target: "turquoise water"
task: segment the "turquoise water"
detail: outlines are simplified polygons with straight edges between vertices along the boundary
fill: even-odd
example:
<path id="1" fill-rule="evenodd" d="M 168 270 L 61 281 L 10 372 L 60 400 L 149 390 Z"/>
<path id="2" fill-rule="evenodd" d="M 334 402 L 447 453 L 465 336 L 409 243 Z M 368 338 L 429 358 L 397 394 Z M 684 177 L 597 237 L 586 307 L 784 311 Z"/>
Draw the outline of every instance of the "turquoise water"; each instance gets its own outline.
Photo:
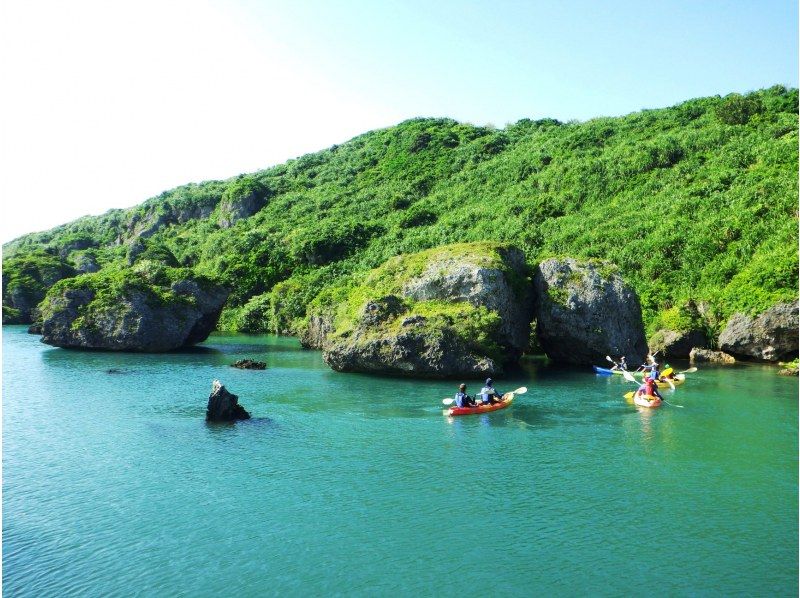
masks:
<path id="1" fill-rule="evenodd" d="M 798 595 L 798 380 L 778 377 L 770 367 L 703 368 L 667 399 L 678 406 L 644 411 L 625 403 L 621 395 L 630 388 L 623 380 L 531 362 L 514 378 L 498 380 L 498 388 L 530 387 L 511 408 L 491 414 L 452 419 L 443 416 L 439 400 L 454 391 L 453 382 L 421 382 L 334 373 L 323 365 L 319 352 L 302 351 L 292 338 L 213 335 L 199 350 L 167 355 L 124 355 L 51 349 L 20 327 L 3 327 L 3 591 L 9 596 L 120 595 L 250 596 L 271 595 L 512 595 L 588 593 L 599 595 Z M 203 418 L 212 379 L 220 378 L 254 417 L 232 425 L 208 425 Z M 268 361 L 267 371 L 239 371 L 227 365 L 242 356 Z"/>

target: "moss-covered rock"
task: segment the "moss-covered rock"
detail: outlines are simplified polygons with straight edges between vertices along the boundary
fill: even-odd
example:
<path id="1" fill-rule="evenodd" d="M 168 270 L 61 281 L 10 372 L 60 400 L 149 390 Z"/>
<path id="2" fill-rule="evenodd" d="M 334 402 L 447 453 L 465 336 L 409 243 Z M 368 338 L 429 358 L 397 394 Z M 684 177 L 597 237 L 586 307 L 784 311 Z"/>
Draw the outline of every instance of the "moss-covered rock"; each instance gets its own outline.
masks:
<path id="1" fill-rule="evenodd" d="M 77 275 L 77 271 L 60 256 L 40 250 L 5 260 L 3 264 L 2 286 L 3 308 L 3 324 L 32 323 L 36 306 L 45 296 L 48 289 L 59 280 Z"/>
<path id="2" fill-rule="evenodd" d="M 604 361 L 606 355 L 625 355 L 630 363 L 642 362 L 647 352 L 639 300 L 634 290 L 626 285 L 613 265 L 601 261 L 551 258 L 539 264 L 534 274 L 534 290 L 536 301 L 537 336 L 542 347 L 551 359 L 574 364 L 596 364 Z"/>
<path id="3" fill-rule="evenodd" d="M 451 245 L 391 259 L 362 277 L 325 291 L 312 303 L 306 328 L 301 337 L 307 346 L 322 347 L 324 360 L 335 370 L 369 372 L 432 377 L 471 376 L 502 372 L 504 365 L 517 359 L 528 344 L 530 329 L 530 283 L 524 257 L 518 249 L 498 243 L 472 243 Z"/>
<path id="4" fill-rule="evenodd" d="M 217 284 L 186 269 L 168 268 L 152 262 L 142 261 L 134 268 L 105 269 L 99 273 L 82 275 L 61 281 L 53 286 L 40 306 L 43 342 L 59 347 L 130 351 L 157 352 L 166 351 L 203 341 L 215 327 L 228 292 Z"/>

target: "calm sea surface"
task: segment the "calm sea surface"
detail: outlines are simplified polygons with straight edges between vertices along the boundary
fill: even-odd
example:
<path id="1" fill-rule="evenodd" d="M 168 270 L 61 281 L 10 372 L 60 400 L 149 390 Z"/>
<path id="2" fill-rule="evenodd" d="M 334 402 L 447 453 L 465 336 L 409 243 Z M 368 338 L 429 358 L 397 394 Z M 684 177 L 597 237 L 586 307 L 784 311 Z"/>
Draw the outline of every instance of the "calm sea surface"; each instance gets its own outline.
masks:
<path id="1" fill-rule="evenodd" d="M 2 439 L 3 590 L 6 596 L 120 596 L 403 595 L 504 596 L 540 594 L 797 596 L 798 588 L 798 379 L 779 377 L 768 367 L 703 368 L 667 398 L 678 406 L 639 411 L 621 398 L 630 388 L 623 380 L 531 362 L 520 375 L 496 381 L 500 390 L 529 386 L 511 408 L 488 415 L 451 419 L 443 416 L 440 399 L 453 393 L 455 383 L 390 379 L 333 373 L 323 363 L 319 352 L 301 351 L 296 340 L 264 336 L 213 336 L 198 350 L 164 355 L 128 355 L 51 349 L 20 327 L 3 327 L 3 434 Z M 232 425 L 208 425 L 203 419 L 212 379 L 220 378 L 254 417 Z M 268 361 L 267 371 L 240 371 L 227 366 L 242 356 Z"/>

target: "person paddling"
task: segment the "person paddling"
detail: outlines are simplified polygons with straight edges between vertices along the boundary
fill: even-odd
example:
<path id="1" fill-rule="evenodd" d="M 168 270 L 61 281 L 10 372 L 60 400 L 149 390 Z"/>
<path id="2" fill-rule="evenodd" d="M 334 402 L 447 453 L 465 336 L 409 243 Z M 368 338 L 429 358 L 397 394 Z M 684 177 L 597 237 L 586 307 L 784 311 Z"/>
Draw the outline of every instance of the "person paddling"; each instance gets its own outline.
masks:
<path id="1" fill-rule="evenodd" d="M 619 363 L 612 360 L 613 366 L 611 369 L 613 371 L 627 371 L 628 367 L 627 368 L 626 357 L 622 356 Z"/>
<path id="2" fill-rule="evenodd" d="M 485 386 L 481 389 L 480 394 L 483 404 L 495 404 L 501 402 L 502 398 L 502 394 L 498 393 L 495 389 L 493 385 L 493 380 L 490 378 L 486 378 Z"/>
<path id="3" fill-rule="evenodd" d="M 459 385 L 459 389 L 454 398 L 456 407 L 462 408 L 467 407 L 476 407 L 477 405 L 476 400 L 466 394 L 467 386 L 463 383 Z"/>
<path id="4" fill-rule="evenodd" d="M 651 376 L 647 376 L 644 380 L 643 384 L 636 390 L 637 396 L 645 396 L 656 397 L 663 400 L 663 398 L 658 391 L 656 383 L 656 378 Z"/>

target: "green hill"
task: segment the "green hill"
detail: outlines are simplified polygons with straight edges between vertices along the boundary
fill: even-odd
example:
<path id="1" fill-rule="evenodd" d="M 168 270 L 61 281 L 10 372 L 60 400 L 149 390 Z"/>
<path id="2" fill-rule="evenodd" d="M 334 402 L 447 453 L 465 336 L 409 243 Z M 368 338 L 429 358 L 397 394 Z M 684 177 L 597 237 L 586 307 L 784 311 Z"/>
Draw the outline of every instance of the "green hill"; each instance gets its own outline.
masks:
<path id="1" fill-rule="evenodd" d="M 26 319 L 26 310 L 61 276 L 147 259 L 189 268 L 218 279 L 233 290 L 219 326 L 232 330 L 292 332 L 305 316 L 307 305 L 321 292 L 351 274 L 374 268 L 393 256 L 457 242 L 504 240 L 522 248 L 531 264 L 554 254 L 611 260 L 640 294 L 647 329 L 684 326 L 691 302 L 702 305 L 707 327 L 718 328 L 733 311 L 758 312 L 781 300 L 798 298 L 798 91 L 778 86 L 750 94 L 694 99 L 672 107 L 583 122 L 523 119 L 503 129 L 478 127 L 446 119 L 412 119 L 266 170 L 228 180 L 191 184 L 168 191 L 130 210 L 114 210 L 98 217 L 86 217 L 47 232 L 27 235 L 4 246 L 3 298 L 5 323 Z"/>

